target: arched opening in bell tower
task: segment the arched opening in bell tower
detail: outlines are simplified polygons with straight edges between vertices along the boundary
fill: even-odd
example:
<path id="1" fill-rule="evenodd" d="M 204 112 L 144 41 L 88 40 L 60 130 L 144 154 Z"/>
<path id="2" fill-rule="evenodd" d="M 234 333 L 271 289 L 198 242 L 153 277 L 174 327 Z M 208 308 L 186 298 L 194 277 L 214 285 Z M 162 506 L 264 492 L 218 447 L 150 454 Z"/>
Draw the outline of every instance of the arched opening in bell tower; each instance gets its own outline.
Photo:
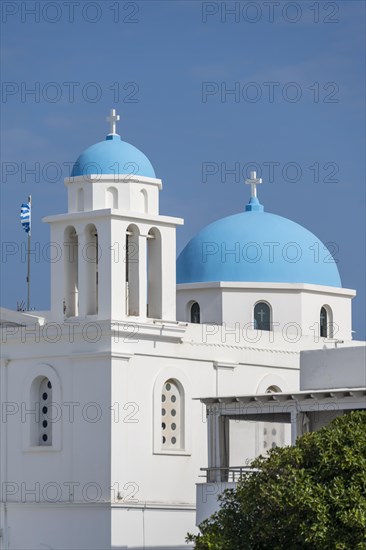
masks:
<path id="1" fill-rule="evenodd" d="M 75 229 L 72 225 L 65 229 L 64 236 L 64 279 L 65 283 L 64 294 L 64 316 L 69 317 L 78 316 L 78 237 Z"/>
<path id="2" fill-rule="evenodd" d="M 127 315 L 136 316 L 140 315 L 139 308 L 139 231 L 138 227 L 134 225 L 130 225 L 127 229 L 126 234 L 125 254 L 126 274 L 126 305 Z"/>
<path id="3" fill-rule="evenodd" d="M 86 278 L 85 282 L 86 304 L 86 315 L 93 315 L 98 313 L 98 263 L 99 257 L 98 236 L 97 227 L 93 224 L 88 224 L 85 229 L 85 245 L 82 254 L 83 260 L 85 263 L 85 274 Z"/>
<path id="4" fill-rule="evenodd" d="M 138 198 L 139 196 L 138 205 L 138 211 L 145 213 L 149 212 L 148 211 L 148 195 L 146 189 L 143 189 L 139 191 L 139 193 Z"/>
<path id="5" fill-rule="evenodd" d="M 161 238 L 160 231 L 155 227 L 149 230 L 147 237 L 147 316 L 151 318 L 162 318 L 162 261 Z"/>

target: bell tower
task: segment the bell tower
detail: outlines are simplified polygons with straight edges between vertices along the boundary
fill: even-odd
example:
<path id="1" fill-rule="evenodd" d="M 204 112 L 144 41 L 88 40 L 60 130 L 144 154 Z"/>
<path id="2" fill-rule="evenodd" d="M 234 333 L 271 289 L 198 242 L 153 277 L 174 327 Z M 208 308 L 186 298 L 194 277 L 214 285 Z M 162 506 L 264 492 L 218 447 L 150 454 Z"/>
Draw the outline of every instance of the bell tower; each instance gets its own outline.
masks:
<path id="1" fill-rule="evenodd" d="M 143 153 L 133 146 L 121 140 L 120 135 L 116 133 L 116 126 L 119 116 L 113 108 L 109 117 L 110 131 L 105 140 L 89 147 L 78 158 L 69 177 L 64 179 L 68 192 L 68 213 L 47 217 L 42 220 L 51 225 L 51 241 L 60 249 L 59 260 L 51 265 L 51 307 L 54 318 L 60 320 L 72 318 L 107 320 L 130 320 L 146 322 L 150 319 L 176 320 L 176 226 L 184 223 L 182 219 L 159 215 L 159 193 L 162 188 L 161 180 L 157 179 L 151 163 Z"/>

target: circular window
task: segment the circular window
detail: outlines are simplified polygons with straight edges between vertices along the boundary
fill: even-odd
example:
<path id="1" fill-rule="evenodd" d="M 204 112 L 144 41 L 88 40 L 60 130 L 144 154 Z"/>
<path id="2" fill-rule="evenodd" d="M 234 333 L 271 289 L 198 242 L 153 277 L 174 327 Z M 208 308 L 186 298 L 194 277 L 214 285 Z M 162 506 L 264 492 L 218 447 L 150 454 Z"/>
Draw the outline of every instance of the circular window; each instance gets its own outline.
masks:
<path id="1" fill-rule="evenodd" d="M 267 435 L 267 430 L 268 429 L 264 428 L 263 433 L 265 435 Z"/>
<path id="2" fill-rule="evenodd" d="M 267 446 L 267 441 L 264 441 L 263 443 L 263 447 L 266 448 Z"/>
<path id="3" fill-rule="evenodd" d="M 48 423 L 45 419 L 42 423 L 43 428 L 47 428 L 48 424 Z"/>
<path id="4" fill-rule="evenodd" d="M 162 415 L 165 416 L 166 412 L 166 411 L 163 407 L 162 411 Z"/>
<path id="5" fill-rule="evenodd" d="M 272 435 L 274 435 L 274 437 L 277 433 L 276 429 L 272 429 Z"/>
<path id="6" fill-rule="evenodd" d="M 162 402 L 165 402 L 166 401 L 166 397 L 163 393 L 162 398 Z"/>
<path id="7" fill-rule="evenodd" d="M 272 443 L 272 448 L 276 448 L 277 446 L 275 442 Z"/>
<path id="8" fill-rule="evenodd" d="M 47 386 L 50 390 L 52 387 L 52 385 L 50 381 L 48 381 Z"/>
<path id="9" fill-rule="evenodd" d="M 43 434 L 42 439 L 45 443 L 48 439 L 48 436 L 45 434 Z"/>
<path id="10" fill-rule="evenodd" d="M 171 443 L 174 444 L 176 443 L 176 438 L 174 437 L 171 438 Z"/>
<path id="11" fill-rule="evenodd" d="M 42 413 L 45 414 L 47 414 L 48 410 L 48 409 L 45 405 L 42 409 Z"/>
<path id="12" fill-rule="evenodd" d="M 47 400 L 48 396 L 48 395 L 45 391 L 42 395 L 42 399 L 45 400 Z"/>
<path id="13" fill-rule="evenodd" d="M 172 384 L 168 383 L 166 385 L 166 390 L 169 391 L 170 391 L 171 387 L 171 385 Z"/>
<path id="14" fill-rule="evenodd" d="M 176 410 L 174 409 L 172 409 L 171 414 L 172 416 L 176 416 Z"/>
<path id="15" fill-rule="evenodd" d="M 171 399 L 172 402 L 176 402 L 176 397 L 177 396 L 173 395 L 172 394 Z"/>
<path id="16" fill-rule="evenodd" d="M 172 430 L 176 430 L 176 425 L 177 424 L 173 423 L 172 422 L 171 427 Z"/>
<path id="17" fill-rule="evenodd" d="M 163 421 L 162 425 L 162 429 L 165 430 L 166 429 L 166 425 Z"/>
<path id="18" fill-rule="evenodd" d="M 166 439 L 163 435 L 162 442 L 163 440 L 163 445 L 166 441 Z"/>

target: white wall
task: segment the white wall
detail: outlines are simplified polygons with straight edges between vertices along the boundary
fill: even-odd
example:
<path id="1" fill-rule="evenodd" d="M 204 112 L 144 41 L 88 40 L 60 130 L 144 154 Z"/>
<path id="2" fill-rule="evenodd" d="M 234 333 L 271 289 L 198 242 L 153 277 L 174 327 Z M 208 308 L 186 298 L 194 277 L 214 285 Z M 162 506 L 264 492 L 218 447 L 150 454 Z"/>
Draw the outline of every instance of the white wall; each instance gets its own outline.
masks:
<path id="1" fill-rule="evenodd" d="M 334 389 L 366 387 L 366 348 L 364 345 L 357 347 L 346 347 L 342 344 L 339 344 L 337 349 L 300 352 L 300 390 L 317 389 Z"/>
<path id="2" fill-rule="evenodd" d="M 203 322 L 223 324 L 228 327 L 234 327 L 237 323 L 242 327 L 251 327 L 253 322 L 253 313 L 255 304 L 261 300 L 271 305 L 273 331 L 292 338 L 305 336 L 319 342 L 319 323 L 321 307 L 325 305 L 331 308 L 333 314 L 334 338 L 352 340 L 351 300 L 356 295 L 353 290 L 312 285 L 269 283 L 194 283 L 177 285 L 177 319 L 187 321 L 187 305 L 191 299 L 197 301 L 201 307 L 201 317 Z"/>
<path id="3" fill-rule="evenodd" d="M 110 208 L 116 208 L 122 211 L 138 212 L 142 213 L 155 215 L 159 214 L 159 192 L 162 188 L 161 180 L 152 178 L 124 174 L 112 176 L 100 175 L 80 176 L 73 178 L 65 178 L 65 184 L 68 189 L 68 212 L 73 213 L 81 211 L 89 211 Z M 111 189 L 115 190 L 115 197 L 117 204 L 112 207 L 110 195 L 106 191 Z M 81 188 L 84 192 L 83 208 L 81 209 L 78 203 L 79 191 Z M 146 201 L 141 197 L 146 196 Z"/>

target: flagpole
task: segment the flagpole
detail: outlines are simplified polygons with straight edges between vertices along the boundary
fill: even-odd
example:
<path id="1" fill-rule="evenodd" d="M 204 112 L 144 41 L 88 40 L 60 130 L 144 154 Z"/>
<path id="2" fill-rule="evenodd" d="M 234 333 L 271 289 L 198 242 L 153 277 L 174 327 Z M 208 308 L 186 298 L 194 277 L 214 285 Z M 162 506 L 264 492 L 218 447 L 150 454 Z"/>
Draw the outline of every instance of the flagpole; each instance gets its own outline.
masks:
<path id="1" fill-rule="evenodd" d="M 28 198 L 28 201 L 30 209 L 30 220 L 29 218 L 30 225 L 30 229 L 28 233 L 28 241 L 27 262 L 27 311 L 30 311 L 30 259 L 31 237 L 31 194 Z"/>

